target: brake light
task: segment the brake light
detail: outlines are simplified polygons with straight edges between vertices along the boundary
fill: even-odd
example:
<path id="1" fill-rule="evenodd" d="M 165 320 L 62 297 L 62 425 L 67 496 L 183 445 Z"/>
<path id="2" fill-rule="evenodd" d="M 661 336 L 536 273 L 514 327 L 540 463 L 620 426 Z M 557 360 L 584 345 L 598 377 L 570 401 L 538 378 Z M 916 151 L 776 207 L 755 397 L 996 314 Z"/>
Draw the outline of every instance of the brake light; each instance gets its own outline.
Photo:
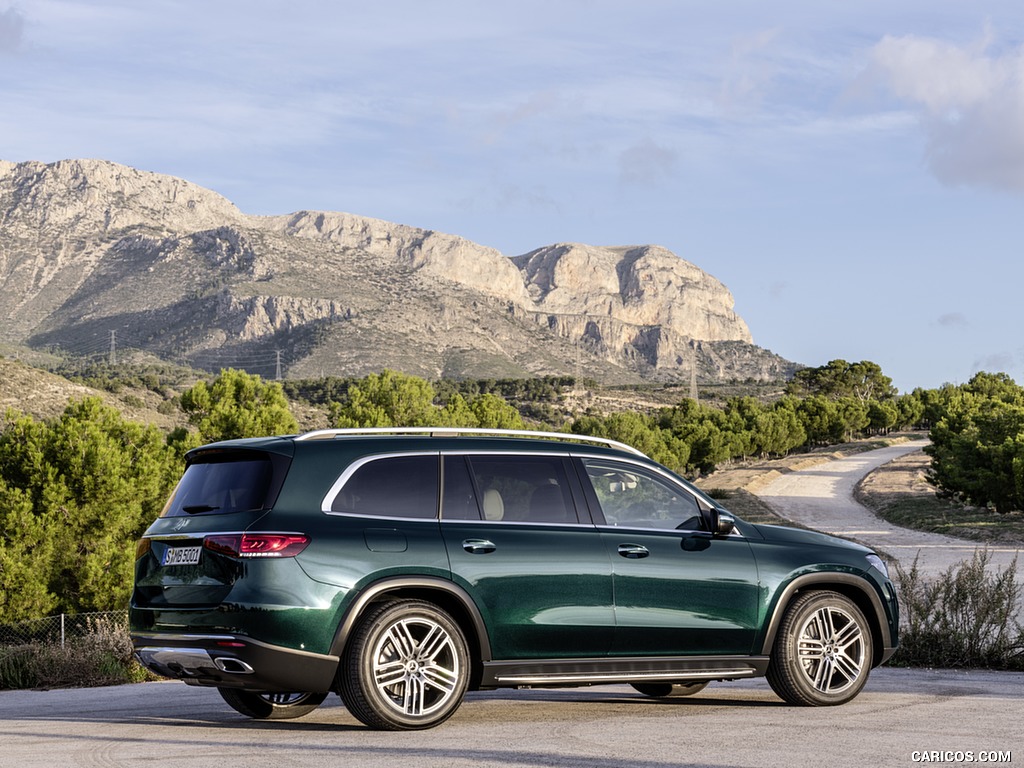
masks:
<path id="1" fill-rule="evenodd" d="M 204 548 L 230 557 L 247 558 L 280 558 L 297 556 L 310 542 L 309 536 L 298 534 L 264 533 L 254 534 L 247 533 L 207 536 L 204 540 Z"/>

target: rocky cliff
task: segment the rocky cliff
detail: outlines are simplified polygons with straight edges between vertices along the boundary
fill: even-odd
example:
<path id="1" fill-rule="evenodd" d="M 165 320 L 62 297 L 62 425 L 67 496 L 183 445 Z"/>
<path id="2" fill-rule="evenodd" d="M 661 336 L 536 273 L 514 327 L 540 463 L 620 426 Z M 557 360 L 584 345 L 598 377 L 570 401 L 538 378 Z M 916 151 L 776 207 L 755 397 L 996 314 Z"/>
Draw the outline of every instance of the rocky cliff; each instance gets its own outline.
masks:
<path id="1" fill-rule="evenodd" d="M 360 375 L 388 367 L 423 376 L 500 377 L 575 372 L 611 383 L 649 378 L 686 379 L 695 363 L 701 380 L 741 378 L 778 379 L 791 372 L 793 365 L 753 345 L 747 325 L 734 313 L 732 296 L 719 281 L 663 248 L 652 246 L 603 248 L 576 244 L 551 245 L 514 258 L 459 237 L 344 213 L 306 212 L 267 217 L 246 216 L 224 198 L 189 182 L 97 160 L 72 160 L 52 164 L 0 162 L 0 340 L 10 343 L 57 346 L 72 354 L 102 354 L 114 343 L 213 369 L 229 365 L 268 374 L 281 362 L 287 375 Z"/>

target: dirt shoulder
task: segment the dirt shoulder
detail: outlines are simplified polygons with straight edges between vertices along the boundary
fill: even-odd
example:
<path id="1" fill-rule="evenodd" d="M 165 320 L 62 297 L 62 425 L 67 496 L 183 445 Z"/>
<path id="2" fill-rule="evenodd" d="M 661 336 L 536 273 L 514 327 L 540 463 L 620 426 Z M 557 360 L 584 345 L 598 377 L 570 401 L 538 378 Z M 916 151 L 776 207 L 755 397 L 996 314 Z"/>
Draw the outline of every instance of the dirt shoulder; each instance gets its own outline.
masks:
<path id="1" fill-rule="evenodd" d="M 926 478 L 931 459 L 921 451 L 914 451 L 873 470 L 856 486 L 855 499 L 890 524 L 910 529 L 941 534 L 972 541 L 1003 545 L 1024 545 L 1024 512 L 1001 515 L 986 509 L 966 506 L 938 496 Z M 751 522 L 791 524 L 772 510 L 756 495 L 757 491 L 781 475 L 866 451 L 897 444 L 921 437 L 922 433 L 903 433 L 880 439 L 857 441 L 826 449 L 793 455 L 781 459 L 749 462 L 723 468 L 696 483 L 702 489 L 723 500 L 724 505 Z"/>
<path id="2" fill-rule="evenodd" d="M 904 442 L 921 435 L 900 433 L 891 437 L 867 439 L 790 455 L 782 458 L 767 460 L 752 460 L 721 467 L 713 473 L 697 481 L 696 485 L 704 491 L 721 500 L 726 507 L 750 522 L 788 525 L 792 523 L 778 515 L 755 494 L 758 490 L 782 475 L 852 455 Z"/>

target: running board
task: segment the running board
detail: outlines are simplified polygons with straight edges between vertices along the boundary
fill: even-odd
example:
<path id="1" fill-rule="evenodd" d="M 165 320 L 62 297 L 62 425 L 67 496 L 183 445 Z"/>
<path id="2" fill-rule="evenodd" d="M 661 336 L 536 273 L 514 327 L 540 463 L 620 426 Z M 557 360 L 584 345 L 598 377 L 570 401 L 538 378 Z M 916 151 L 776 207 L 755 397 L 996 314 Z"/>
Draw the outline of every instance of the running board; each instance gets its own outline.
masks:
<path id="1" fill-rule="evenodd" d="M 481 687 L 562 686 L 646 682 L 667 682 L 678 683 L 758 677 L 765 674 L 769 659 L 761 656 L 718 657 L 607 658 L 583 660 L 536 660 L 528 662 L 495 661 L 484 663 Z"/>

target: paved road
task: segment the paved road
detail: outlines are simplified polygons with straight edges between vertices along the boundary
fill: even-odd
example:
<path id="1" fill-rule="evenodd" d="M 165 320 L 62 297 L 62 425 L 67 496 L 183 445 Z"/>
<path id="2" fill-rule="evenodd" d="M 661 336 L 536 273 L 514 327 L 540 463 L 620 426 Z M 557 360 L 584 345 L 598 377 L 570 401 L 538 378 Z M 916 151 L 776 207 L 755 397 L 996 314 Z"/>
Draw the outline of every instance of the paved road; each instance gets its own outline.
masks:
<path id="1" fill-rule="evenodd" d="M 576 689 L 504 691 L 471 694 L 452 720 L 429 732 L 383 733 L 366 730 L 331 697 L 319 710 L 297 721 L 251 722 L 228 708 L 215 692 L 170 681 L 99 689 L 0 692 L 0 765 L 21 768 L 114 768 L 149 765 L 165 768 L 276 768 L 337 766 L 387 768 L 571 766 L 593 768 L 666 768 L 677 766 L 788 768 L 795 766 L 914 766 L 914 752 L 972 751 L 1010 753 L 1014 764 L 1024 762 L 1024 674 L 981 672 L 943 672 L 881 668 L 874 671 L 865 690 L 855 701 L 838 708 L 798 708 L 782 705 L 763 680 L 713 684 L 697 697 L 663 700 L 648 699 L 621 685 Z"/>
<path id="2" fill-rule="evenodd" d="M 780 476 L 754 492 L 780 516 L 806 527 L 858 541 L 883 552 L 898 560 L 908 570 L 917 556 L 922 574 L 936 577 L 952 565 L 971 558 L 979 545 L 973 542 L 937 534 L 919 532 L 894 526 L 882 520 L 854 499 L 853 492 L 856 485 L 869 472 L 898 457 L 923 448 L 927 441 L 914 441 L 831 461 Z M 992 558 L 990 567 L 1007 568 L 1020 551 L 1017 547 L 993 546 L 988 548 Z M 1024 555 L 1017 559 L 1018 583 L 1024 584 Z"/>

